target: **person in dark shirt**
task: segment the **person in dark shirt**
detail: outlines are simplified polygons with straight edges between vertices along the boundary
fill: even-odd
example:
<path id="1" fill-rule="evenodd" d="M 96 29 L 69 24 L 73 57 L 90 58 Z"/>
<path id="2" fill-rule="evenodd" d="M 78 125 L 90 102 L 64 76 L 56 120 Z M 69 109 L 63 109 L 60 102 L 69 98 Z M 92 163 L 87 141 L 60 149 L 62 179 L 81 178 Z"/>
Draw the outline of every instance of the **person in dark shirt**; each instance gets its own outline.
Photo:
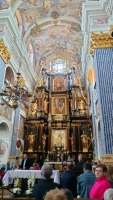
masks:
<path id="1" fill-rule="evenodd" d="M 42 178 L 39 182 L 39 183 L 34 185 L 33 191 L 33 195 L 35 198 L 35 200 L 43 200 L 44 195 L 45 197 L 46 192 L 47 192 L 53 189 L 58 188 L 60 189 L 60 185 L 56 183 L 55 184 L 51 178 L 52 172 L 52 167 L 48 165 L 43 165 L 45 166 L 42 166 L 41 172 Z"/>
<path id="2" fill-rule="evenodd" d="M 69 189 L 72 193 L 74 198 L 77 198 L 77 182 L 76 175 L 72 173 L 73 167 L 74 167 L 73 164 L 68 164 L 67 166 L 67 170 L 62 173 L 61 178 L 61 187 L 64 189 Z"/>
<path id="3" fill-rule="evenodd" d="M 52 170 L 56 170 L 55 165 L 53 162 L 52 166 Z"/>
<path id="4" fill-rule="evenodd" d="M 24 156 L 20 166 L 20 168 L 24 170 L 28 170 L 30 168 L 31 164 L 30 160 L 27 155 L 28 154 L 24 154 Z"/>
<path id="5" fill-rule="evenodd" d="M 82 160 L 82 156 L 81 153 L 78 157 L 78 162 L 76 163 L 76 167 L 83 167 L 84 163 Z"/>

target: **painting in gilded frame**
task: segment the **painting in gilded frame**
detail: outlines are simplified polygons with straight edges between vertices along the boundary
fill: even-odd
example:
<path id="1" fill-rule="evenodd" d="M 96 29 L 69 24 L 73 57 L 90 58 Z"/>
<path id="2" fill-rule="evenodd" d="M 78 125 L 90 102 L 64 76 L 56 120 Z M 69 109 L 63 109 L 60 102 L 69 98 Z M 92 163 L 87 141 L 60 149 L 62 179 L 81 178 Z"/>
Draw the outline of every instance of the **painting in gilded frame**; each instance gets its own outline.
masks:
<path id="1" fill-rule="evenodd" d="M 51 151 L 53 151 L 54 146 L 59 147 L 63 146 L 65 151 L 68 149 L 68 137 L 67 130 L 65 129 L 59 129 L 61 130 L 55 129 L 57 130 L 52 129 L 51 142 L 51 146 L 50 144 L 51 148 Z"/>
<path id="2" fill-rule="evenodd" d="M 64 91 L 65 89 L 65 81 L 63 77 L 58 77 L 54 79 L 53 82 L 53 91 Z"/>
<path id="3" fill-rule="evenodd" d="M 66 107 L 66 97 L 56 96 L 58 97 L 52 97 L 52 115 L 66 115 L 67 112 Z"/>

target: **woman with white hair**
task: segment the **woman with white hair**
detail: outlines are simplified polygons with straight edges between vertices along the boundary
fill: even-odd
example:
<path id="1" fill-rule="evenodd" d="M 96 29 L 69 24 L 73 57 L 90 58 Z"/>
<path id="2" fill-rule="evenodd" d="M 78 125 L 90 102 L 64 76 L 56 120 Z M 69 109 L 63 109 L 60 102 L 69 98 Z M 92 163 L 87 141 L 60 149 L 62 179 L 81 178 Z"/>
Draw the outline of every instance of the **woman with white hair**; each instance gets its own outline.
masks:
<path id="1" fill-rule="evenodd" d="M 104 194 L 104 200 L 113 200 L 113 189 L 107 189 Z"/>
<path id="2" fill-rule="evenodd" d="M 55 184 L 51 178 L 52 172 L 52 167 L 49 165 L 43 165 L 41 169 L 41 172 L 42 178 L 38 183 L 37 185 L 36 183 L 33 189 L 33 195 L 35 198 L 35 200 L 43 200 L 43 198 L 46 194 L 46 192 L 50 192 L 49 191 L 54 189 L 56 188 L 60 188 L 60 185 L 56 183 Z"/>

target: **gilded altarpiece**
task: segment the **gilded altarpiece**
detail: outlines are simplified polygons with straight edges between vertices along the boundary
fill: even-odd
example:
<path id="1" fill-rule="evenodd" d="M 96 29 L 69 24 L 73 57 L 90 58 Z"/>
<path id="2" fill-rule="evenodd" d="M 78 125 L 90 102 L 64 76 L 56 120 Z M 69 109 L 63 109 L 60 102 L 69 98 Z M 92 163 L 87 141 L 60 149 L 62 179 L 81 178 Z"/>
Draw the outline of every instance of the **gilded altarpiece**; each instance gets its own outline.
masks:
<path id="1" fill-rule="evenodd" d="M 85 160 L 91 159 L 93 150 L 92 145 L 92 133 L 91 120 L 88 111 L 88 107 L 86 99 L 88 95 L 84 94 L 83 96 L 78 96 L 82 89 L 78 84 L 74 79 L 75 75 L 70 72 L 61 76 L 46 72 L 46 69 L 43 69 L 42 74 L 42 78 L 37 84 L 34 91 L 33 96 L 30 100 L 29 104 L 28 115 L 24 125 L 25 129 L 24 134 L 24 139 L 25 143 L 24 152 L 29 154 L 30 156 L 34 155 L 39 159 L 40 155 L 45 162 L 57 162 L 70 161 L 72 157 L 77 161 L 78 154 L 82 154 Z M 45 81 L 48 84 L 44 85 Z M 72 70 L 73 73 L 76 70 Z"/>

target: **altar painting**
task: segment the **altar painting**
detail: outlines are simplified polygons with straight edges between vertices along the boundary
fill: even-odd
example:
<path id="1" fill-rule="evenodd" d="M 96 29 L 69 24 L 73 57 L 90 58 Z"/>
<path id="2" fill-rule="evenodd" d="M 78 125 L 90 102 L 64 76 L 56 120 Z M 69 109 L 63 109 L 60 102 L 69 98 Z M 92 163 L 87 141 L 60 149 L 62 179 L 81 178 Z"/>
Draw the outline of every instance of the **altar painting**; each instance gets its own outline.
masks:
<path id="1" fill-rule="evenodd" d="M 58 77 L 54 80 L 53 89 L 55 91 L 61 91 L 65 90 L 65 88 L 64 79 L 62 77 Z"/>
<path id="2" fill-rule="evenodd" d="M 61 115 L 65 115 L 66 113 L 66 97 L 53 97 L 52 100 L 52 115 L 60 114 Z"/>
<path id="3" fill-rule="evenodd" d="M 67 147 L 67 140 L 68 142 L 67 134 L 67 130 L 65 129 L 62 129 L 58 130 L 52 130 L 51 145 L 51 151 L 53 151 L 53 149 L 56 145 L 56 147 L 60 147 L 63 146 L 65 151 L 66 151 Z"/>

